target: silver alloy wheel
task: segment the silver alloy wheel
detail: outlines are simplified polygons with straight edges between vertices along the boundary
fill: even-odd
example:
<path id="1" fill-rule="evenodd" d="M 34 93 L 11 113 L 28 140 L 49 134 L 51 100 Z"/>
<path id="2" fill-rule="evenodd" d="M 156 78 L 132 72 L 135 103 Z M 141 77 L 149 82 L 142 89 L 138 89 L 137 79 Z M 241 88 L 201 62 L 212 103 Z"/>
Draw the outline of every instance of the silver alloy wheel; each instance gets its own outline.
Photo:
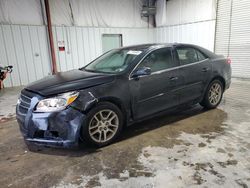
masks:
<path id="1" fill-rule="evenodd" d="M 214 83 L 211 87 L 209 91 L 208 98 L 209 96 L 209 102 L 213 105 L 217 105 L 220 101 L 222 94 L 222 88 L 220 84 L 218 83 Z"/>
<path id="2" fill-rule="evenodd" d="M 119 126 L 119 119 L 117 114 L 113 111 L 109 109 L 105 109 L 98 112 L 94 115 L 89 124 L 89 129 L 88 127 L 90 137 L 96 142 L 101 143 L 105 142 L 113 138 L 117 131 Z"/>

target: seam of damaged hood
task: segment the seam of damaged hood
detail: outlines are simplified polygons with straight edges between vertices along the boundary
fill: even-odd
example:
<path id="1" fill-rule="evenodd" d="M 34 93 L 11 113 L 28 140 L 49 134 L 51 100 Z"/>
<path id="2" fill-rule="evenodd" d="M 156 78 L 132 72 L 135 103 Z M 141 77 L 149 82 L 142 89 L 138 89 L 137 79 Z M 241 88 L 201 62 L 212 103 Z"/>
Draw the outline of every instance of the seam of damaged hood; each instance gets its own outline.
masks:
<path id="1" fill-rule="evenodd" d="M 109 81 L 103 81 L 99 83 L 95 84 L 90 84 L 90 86 L 85 87 L 73 88 L 66 90 L 68 89 L 66 89 L 61 92 L 56 93 L 52 94 L 50 94 L 52 92 L 48 92 L 49 94 L 44 94 L 44 91 L 48 90 L 52 88 L 57 87 L 62 85 L 71 83 L 73 86 L 74 82 L 78 82 L 77 81 L 82 80 L 80 79 L 75 80 L 66 82 L 64 84 L 60 84 L 52 85 L 40 91 L 33 90 L 28 87 L 26 88 L 25 89 L 34 93 L 36 93 L 44 97 L 49 97 L 60 94 L 60 93 L 71 92 L 69 91 L 80 90 L 87 89 L 93 87 L 101 85 L 110 83 L 114 82 L 115 78 L 115 77 L 111 76 L 106 78 L 111 78 L 111 80 Z M 100 77 L 93 77 L 93 79 L 96 78 L 102 78 Z M 89 79 L 82 79 L 84 81 L 87 80 L 91 80 Z"/>

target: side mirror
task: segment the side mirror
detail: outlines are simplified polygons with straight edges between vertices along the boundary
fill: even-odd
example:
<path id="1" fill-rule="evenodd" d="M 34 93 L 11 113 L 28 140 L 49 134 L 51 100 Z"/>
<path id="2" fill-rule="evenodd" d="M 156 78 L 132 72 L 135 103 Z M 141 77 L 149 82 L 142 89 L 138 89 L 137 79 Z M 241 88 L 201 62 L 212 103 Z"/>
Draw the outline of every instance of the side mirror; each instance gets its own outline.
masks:
<path id="1" fill-rule="evenodd" d="M 134 78 L 145 75 L 150 75 L 151 73 L 151 68 L 147 67 L 141 67 L 143 68 L 139 68 L 134 71 L 132 75 L 132 78 Z"/>

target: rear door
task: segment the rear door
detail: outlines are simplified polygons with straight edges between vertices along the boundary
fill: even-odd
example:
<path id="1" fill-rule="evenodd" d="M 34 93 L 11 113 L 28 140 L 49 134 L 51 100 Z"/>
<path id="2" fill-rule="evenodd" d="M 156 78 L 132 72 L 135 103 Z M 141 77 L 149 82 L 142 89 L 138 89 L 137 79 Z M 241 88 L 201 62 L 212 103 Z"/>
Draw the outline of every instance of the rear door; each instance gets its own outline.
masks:
<path id="1" fill-rule="evenodd" d="M 202 97 L 203 92 L 206 86 L 209 81 L 211 74 L 211 64 L 209 58 L 199 50 L 191 46 L 177 46 L 176 49 L 177 56 L 179 60 L 180 66 L 180 77 L 182 85 L 182 86 L 179 91 L 180 99 L 180 104 L 193 101 L 198 100 Z"/>
<path id="2" fill-rule="evenodd" d="M 139 119 L 146 116 L 163 110 L 174 106 L 178 105 L 179 101 L 178 102 L 177 88 L 180 86 L 178 76 L 179 78 L 178 63 L 173 58 L 172 48 L 162 48 L 154 51 L 148 54 L 137 67 L 136 69 L 142 67 L 149 67 L 151 70 L 151 75 L 143 76 L 138 78 L 134 78 L 130 79 L 130 92 L 132 95 L 132 106 L 133 112 L 135 119 Z"/>

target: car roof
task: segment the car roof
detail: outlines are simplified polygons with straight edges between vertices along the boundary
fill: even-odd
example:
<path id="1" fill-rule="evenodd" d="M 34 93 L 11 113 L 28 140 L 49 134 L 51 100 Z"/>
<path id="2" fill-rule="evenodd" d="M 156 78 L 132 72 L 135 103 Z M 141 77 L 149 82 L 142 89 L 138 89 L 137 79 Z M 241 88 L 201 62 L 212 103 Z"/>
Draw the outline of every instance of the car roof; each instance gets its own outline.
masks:
<path id="1" fill-rule="evenodd" d="M 198 46 L 193 44 L 179 43 L 151 43 L 147 44 L 134 45 L 122 47 L 119 49 L 135 50 L 140 50 L 142 51 L 150 49 L 165 47 L 181 46 L 187 46 L 200 47 Z"/>
<path id="2" fill-rule="evenodd" d="M 119 49 L 132 50 L 142 51 L 144 52 L 150 50 L 166 47 L 170 47 L 177 46 L 175 47 L 182 46 L 187 46 L 192 47 L 198 49 L 208 56 L 211 57 L 216 57 L 216 54 L 204 48 L 197 45 L 192 44 L 180 43 L 149 43 L 151 44 L 146 44 L 134 45 L 130 46 L 122 47 Z"/>
<path id="3" fill-rule="evenodd" d="M 144 44 L 136 45 L 126 46 L 119 49 L 132 50 L 138 50 L 143 51 L 154 48 L 158 48 L 162 46 L 162 47 L 165 46 L 163 47 L 167 46 L 170 47 L 173 45 L 171 44 L 165 43 L 167 44 L 159 43 L 150 43 L 148 44 Z"/>

